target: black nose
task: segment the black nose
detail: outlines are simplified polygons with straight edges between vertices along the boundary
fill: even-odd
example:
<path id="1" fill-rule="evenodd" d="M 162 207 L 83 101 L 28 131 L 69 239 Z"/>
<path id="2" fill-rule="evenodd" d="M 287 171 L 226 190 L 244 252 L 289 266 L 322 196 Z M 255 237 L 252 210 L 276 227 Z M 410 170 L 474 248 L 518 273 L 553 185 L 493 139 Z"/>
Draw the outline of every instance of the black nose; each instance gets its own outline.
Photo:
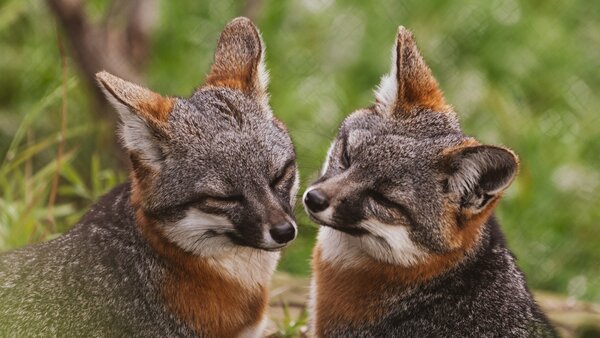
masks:
<path id="1" fill-rule="evenodd" d="M 274 241 L 280 244 L 286 243 L 294 239 L 295 235 L 295 228 L 291 223 L 287 222 L 283 222 L 272 227 L 269 232 Z"/>
<path id="2" fill-rule="evenodd" d="M 313 189 L 308 192 L 305 197 L 304 202 L 310 211 L 315 212 L 320 212 L 324 210 L 329 206 L 329 202 L 327 198 L 321 191 L 317 189 Z"/>

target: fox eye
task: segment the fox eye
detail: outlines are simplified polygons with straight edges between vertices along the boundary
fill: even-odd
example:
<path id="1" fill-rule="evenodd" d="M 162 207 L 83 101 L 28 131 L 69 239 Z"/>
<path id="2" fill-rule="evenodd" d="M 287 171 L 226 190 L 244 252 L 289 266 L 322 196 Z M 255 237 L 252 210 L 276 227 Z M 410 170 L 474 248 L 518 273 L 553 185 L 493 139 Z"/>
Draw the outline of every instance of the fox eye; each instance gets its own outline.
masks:
<path id="1" fill-rule="evenodd" d="M 289 160 L 284 166 L 275 176 L 271 181 L 269 185 L 271 189 L 274 189 L 278 187 L 283 183 L 287 181 L 286 179 L 290 177 L 290 172 L 293 170 L 294 164 L 293 160 Z"/>
<path id="2" fill-rule="evenodd" d="M 202 197 L 201 201 L 207 204 L 217 204 L 221 205 L 226 204 L 236 204 L 241 203 L 244 199 L 243 195 L 232 195 L 228 196 L 206 196 Z"/>
<path id="3" fill-rule="evenodd" d="M 408 214 L 407 208 L 404 206 L 398 203 L 391 200 L 381 193 L 376 191 L 371 191 L 370 195 L 375 201 L 386 208 L 393 209 L 397 210 L 404 214 Z"/>
<path id="4" fill-rule="evenodd" d="M 350 167 L 350 157 L 349 153 L 347 149 L 344 149 L 343 153 L 342 154 L 341 163 L 343 168 L 346 169 Z"/>
<path id="5" fill-rule="evenodd" d="M 271 189 L 273 189 L 279 186 L 285 177 L 285 172 L 278 175 L 273 179 L 269 185 Z"/>

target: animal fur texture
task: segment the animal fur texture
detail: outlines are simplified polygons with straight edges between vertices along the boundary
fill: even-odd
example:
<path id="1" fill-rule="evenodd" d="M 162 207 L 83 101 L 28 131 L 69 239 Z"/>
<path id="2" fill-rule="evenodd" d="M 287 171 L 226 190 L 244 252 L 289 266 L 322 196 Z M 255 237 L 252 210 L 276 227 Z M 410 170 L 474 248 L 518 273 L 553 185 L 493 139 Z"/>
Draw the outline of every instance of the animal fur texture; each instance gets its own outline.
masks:
<path id="1" fill-rule="evenodd" d="M 122 121 L 121 136 L 132 163 L 131 180 L 108 193 L 67 233 L 52 241 L 0 255 L 0 336 L 142 336 L 259 337 L 264 329 L 270 279 L 279 258 L 279 250 L 295 238 L 297 232 L 292 209 L 298 185 L 294 150 L 286 128 L 273 115 L 268 103 L 263 43 L 255 26 L 247 18 L 237 18 L 226 26 L 218 42 L 214 63 L 203 85 L 188 98 L 166 97 L 104 72 L 97 73 L 99 85 L 119 112 Z"/>
<path id="2" fill-rule="evenodd" d="M 356 111 L 344 120 L 331 147 L 321 176 L 305 193 L 303 198 L 307 212 L 321 226 L 313 256 L 313 277 L 311 285 L 311 330 L 318 337 L 553 337 L 555 333 L 528 290 L 525 278 L 507 247 L 493 212 L 504 191 L 516 176 L 519 164 L 517 156 L 507 148 L 480 144 L 477 140 L 463 134 L 455 113 L 445 101 L 442 93 L 417 48 L 411 32 L 400 26 L 393 50 L 391 72 L 385 76 L 376 92 L 375 106 Z"/>

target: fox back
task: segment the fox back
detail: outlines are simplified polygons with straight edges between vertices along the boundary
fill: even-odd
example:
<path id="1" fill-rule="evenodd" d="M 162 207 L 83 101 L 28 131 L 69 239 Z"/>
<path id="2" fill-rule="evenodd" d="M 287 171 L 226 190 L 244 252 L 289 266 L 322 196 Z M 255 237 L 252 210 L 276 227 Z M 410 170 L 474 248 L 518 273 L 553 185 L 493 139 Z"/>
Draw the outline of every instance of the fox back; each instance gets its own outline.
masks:
<path id="1" fill-rule="evenodd" d="M 97 74 L 99 85 L 119 112 L 122 122 L 121 137 L 132 164 L 130 182 L 118 187 L 101 199 L 71 231 L 53 241 L 0 255 L 0 335 L 153 336 L 203 336 L 208 337 L 259 336 L 265 324 L 269 282 L 279 257 L 279 250 L 296 237 L 296 231 L 292 210 L 298 183 L 293 145 L 284 125 L 274 117 L 268 103 L 267 86 L 268 77 L 264 65 L 264 47 L 257 28 L 247 18 L 237 18 L 226 26 L 219 39 L 213 65 L 204 82 L 189 98 L 166 97 L 103 72 Z"/>
<path id="2" fill-rule="evenodd" d="M 484 336 L 522 337 L 554 335 L 553 331 L 528 291 L 523 274 L 518 270 L 492 214 L 503 192 L 512 182 L 518 171 L 518 157 L 508 148 L 480 144 L 477 140 L 462 133 L 456 114 L 448 104 L 417 48 L 411 33 L 400 26 L 392 55 L 391 73 L 385 76 L 376 92 L 375 106 L 356 111 L 344 120 L 330 149 L 320 177 L 304 194 L 306 211 L 314 221 L 322 225 L 313 255 L 313 278 L 311 290 L 312 330 L 320 337 L 371 337 L 390 336 L 413 337 Z"/>

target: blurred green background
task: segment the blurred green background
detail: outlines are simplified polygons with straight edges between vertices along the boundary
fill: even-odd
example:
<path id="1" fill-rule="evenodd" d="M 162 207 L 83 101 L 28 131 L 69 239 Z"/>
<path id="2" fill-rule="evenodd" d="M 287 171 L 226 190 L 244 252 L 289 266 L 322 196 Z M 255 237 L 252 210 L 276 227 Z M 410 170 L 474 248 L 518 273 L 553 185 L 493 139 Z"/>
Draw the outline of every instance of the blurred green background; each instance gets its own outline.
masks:
<path id="1" fill-rule="evenodd" d="M 509 243 L 533 288 L 554 291 L 579 299 L 600 302 L 600 107 L 600 2 L 587 0 L 399 1 L 268 0 L 226 1 L 161 1 L 156 12 L 156 25 L 150 36 L 150 46 L 141 75 L 148 87 L 165 94 L 187 96 L 199 85 L 208 69 L 220 30 L 229 20 L 249 11 L 262 32 L 267 48 L 267 62 L 271 75 L 271 104 L 275 113 L 287 124 L 296 144 L 303 187 L 315 178 L 340 121 L 353 110 L 370 105 L 374 99 L 372 90 L 389 67 L 390 50 L 399 24 L 412 29 L 423 54 L 460 117 L 465 132 L 487 143 L 508 145 L 521 156 L 521 173 L 506 195 L 497 212 Z M 115 112 L 106 109 L 107 118 L 93 113 L 93 98 L 72 57 L 70 45 L 61 32 L 67 53 L 65 79 L 62 75 L 58 33 L 62 31 L 43 0 L 1 0 L 0 7 L 0 245 L 2 251 L 53 238 L 73 225 L 97 198 L 128 176 L 113 145 Z M 285 253 L 279 269 L 306 276 L 316 228 L 297 207 L 300 237 Z M 86 11 L 93 22 L 104 25 L 110 1 L 87 1 Z M 57 162 L 57 151 L 62 146 L 62 154 Z"/>

